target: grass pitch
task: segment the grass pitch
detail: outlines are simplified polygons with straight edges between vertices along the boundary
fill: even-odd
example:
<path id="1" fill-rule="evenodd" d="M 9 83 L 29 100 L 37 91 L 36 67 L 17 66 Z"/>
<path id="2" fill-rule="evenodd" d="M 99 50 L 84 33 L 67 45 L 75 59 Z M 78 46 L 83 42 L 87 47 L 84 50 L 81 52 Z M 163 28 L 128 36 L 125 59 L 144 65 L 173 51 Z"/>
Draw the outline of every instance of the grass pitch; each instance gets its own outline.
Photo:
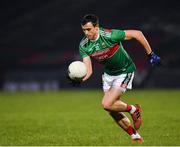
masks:
<path id="1" fill-rule="evenodd" d="M 103 94 L 101 90 L 73 90 L 71 91 L 47 92 L 18 92 L 14 93 L 2 92 L 0 94 L 0 145 L 17 146 L 40 146 L 38 145 L 45 146 L 82 146 L 109 146 L 144 145 L 142 146 L 151 145 L 161 146 L 176 145 L 180 145 L 180 91 L 178 90 L 135 90 L 128 92 L 124 95 L 123 100 L 131 104 L 138 103 L 142 105 L 143 113 L 142 111 L 143 124 L 139 131 L 144 138 L 144 142 L 140 144 L 132 143 L 130 137 L 116 125 L 109 115 L 101 108 L 101 99 Z"/>

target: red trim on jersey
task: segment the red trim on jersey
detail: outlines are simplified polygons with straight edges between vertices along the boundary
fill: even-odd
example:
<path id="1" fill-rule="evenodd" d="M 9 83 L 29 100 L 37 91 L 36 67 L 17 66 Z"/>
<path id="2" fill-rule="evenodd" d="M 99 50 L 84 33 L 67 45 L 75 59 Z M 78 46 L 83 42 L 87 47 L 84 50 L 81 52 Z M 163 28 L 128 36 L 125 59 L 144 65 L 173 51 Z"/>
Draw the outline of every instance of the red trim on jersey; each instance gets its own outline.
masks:
<path id="1" fill-rule="evenodd" d="M 95 52 L 95 53 L 90 55 L 90 57 L 91 57 L 99 61 L 103 61 L 105 59 L 110 57 L 114 55 L 114 54 L 120 47 L 120 45 L 118 44 L 113 45 L 115 46 L 99 51 Z"/>
<path id="2" fill-rule="evenodd" d="M 112 29 L 105 29 L 105 32 L 112 32 Z"/>

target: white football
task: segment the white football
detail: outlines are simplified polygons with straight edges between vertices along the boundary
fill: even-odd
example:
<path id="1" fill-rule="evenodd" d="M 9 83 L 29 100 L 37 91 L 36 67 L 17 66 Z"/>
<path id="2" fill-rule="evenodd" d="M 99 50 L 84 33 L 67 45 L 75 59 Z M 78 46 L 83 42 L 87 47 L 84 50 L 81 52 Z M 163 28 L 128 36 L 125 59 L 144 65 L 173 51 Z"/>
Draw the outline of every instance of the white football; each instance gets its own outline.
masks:
<path id="1" fill-rule="evenodd" d="M 75 61 L 71 63 L 68 68 L 68 73 L 70 78 L 74 80 L 81 80 L 86 76 L 87 72 L 87 68 L 85 64 L 83 62 L 79 61 Z"/>

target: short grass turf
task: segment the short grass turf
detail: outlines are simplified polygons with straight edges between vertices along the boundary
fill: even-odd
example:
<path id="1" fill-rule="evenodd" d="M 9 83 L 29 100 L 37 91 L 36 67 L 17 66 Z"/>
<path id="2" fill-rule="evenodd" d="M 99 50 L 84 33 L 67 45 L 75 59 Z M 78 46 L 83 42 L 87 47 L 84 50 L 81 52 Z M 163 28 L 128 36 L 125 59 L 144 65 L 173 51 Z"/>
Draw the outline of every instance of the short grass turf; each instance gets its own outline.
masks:
<path id="1" fill-rule="evenodd" d="M 180 145 L 180 90 L 133 90 L 126 93 L 125 94 L 122 99 L 130 104 L 141 103 L 143 111 L 142 114 L 143 120 L 143 124 L 139 131 L 139 132 L 144 138 L 144 143 L 133 143 L 130 138 L 122 129 L 117 126 L 109 115 L 101 108 L 101 101 L 103 94 L 101 90 L 61 90 L 63 91 L 49 92 L 17 92 L 13 93 L 5 92 L 0 92 L 0 145 L 17 146 L 93 146 L 126 146 L 141 145 L 145 146 L 150 145 L 157 146 Z"/>

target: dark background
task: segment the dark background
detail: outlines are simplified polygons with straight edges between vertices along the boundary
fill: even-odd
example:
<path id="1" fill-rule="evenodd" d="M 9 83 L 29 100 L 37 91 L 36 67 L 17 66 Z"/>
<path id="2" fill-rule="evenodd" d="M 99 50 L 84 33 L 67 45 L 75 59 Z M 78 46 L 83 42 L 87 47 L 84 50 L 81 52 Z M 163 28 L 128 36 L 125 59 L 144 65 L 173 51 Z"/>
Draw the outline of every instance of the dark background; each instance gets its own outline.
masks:
<path id="1" fill-rule="evenodd" d="M 148 40 L 153 49 L 163 60 L 164 66 L 157 68 L 151 68 L 147 57 L 144 50 L 138 42 L 133 40 L 124 42 L 124 46 L 136 63 L 137 69 L 136 76 L 134 80 L 134 87 L 141 88 L 180 88 L 180 68 L 179 64 L 180 58 L 180 50 L 179 46 L 180 38 L 180 0 L 175 0 L 167 1 L 161 0 L 157 1 L 131 0 L 118 0 L 108 1 L 86 0 L 39 0 L 35 1 L 21 0 L 5 0 L 0 2 L 0 16 L 1 20 L 0 27 L 0 88 L 3 90 L 17 91 L 15 90 L 58 90 L 62 88 L 72 88 L 68 83 L 66 79 L 67 69 L 69 63 L 75 60 L 81 60 L 79 54 L 78 49 L 79 43 L 83 35 L 81 30 L 80 23 L 82 16 L 88 13 L 93 13 L 99 16 L 101 26 L 109 28 L 124 29 L 137 29 L 142 31 Z M 83 84 L 82 88 L 99 88 L 101 85 L 101 80 L 102 66 L 93 61 L 94 73 L 91 79 L 87 82 Z"/>

